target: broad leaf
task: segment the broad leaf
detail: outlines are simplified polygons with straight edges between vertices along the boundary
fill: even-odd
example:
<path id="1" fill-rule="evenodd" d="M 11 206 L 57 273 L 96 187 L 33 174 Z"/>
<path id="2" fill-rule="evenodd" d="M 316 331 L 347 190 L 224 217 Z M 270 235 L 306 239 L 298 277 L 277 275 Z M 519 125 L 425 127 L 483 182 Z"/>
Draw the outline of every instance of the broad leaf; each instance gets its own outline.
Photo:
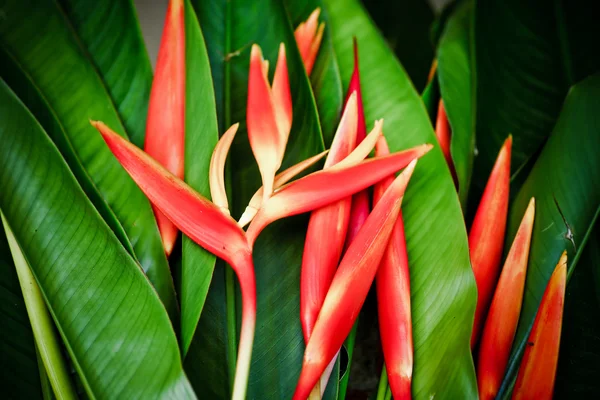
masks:
<path id="1" fill-rule="evenodd" d="M 147 110 L 152 79 L 152 69 L 141 34 L 140 28 L 132 0 L 114 1 L 58 0 L 71 25 L 85 48 L 98 72 L 102 78 L 121 118 L 124 127 L 132 142 L 139 147 L 143 147 L 144 142 Z"/>
<path id="2" fill-rule="evenodd" d="M 325 146 L 329 148 L 339 121 L 344 97 L 339 68 L 331 40 L 331 28 L 328 23 L 328 17 L 321 0 L 295 1 L 286 0 L 285 3 L 294 29 L 302 22 L 306 20 L 316 8 L 321 8 L 320 21 L 325 22 L 325 29 L 319 52 L 313 69 L 310 76 L 310 80 L 314 93 L 321 124 Z"/>
<path id="3" fill-rule="evenodd" d="M 57 150 L 33 116 L 2 81 L 0 85 L 0 120 L 4 121 L 0 129 L 0 183 L 0 208 L 5 215 L 41 289 L 51 314 L 86 390 L 90 398 L 128 398 L 139 396 L 151 398 L 166 397 L 191 398 L 195 397 L 182 369 L 176 338 L 164 307 L 137 263 L 130 257 L 87 198 Z"/>
<path id="4" fill-rule="evenodd" d="M 511 243 L 530 197 L 536 197 L 536 219 L 533 232 L 524 299 L 518 328 L 515 338 L 506 377 L 499 393 L 500 399 L 509 396 L 530 330 L 547 283 L 557 261 L 564 250 L 568 251 L 569 276 L 573 272 L 592 227 L 600 212 L 600 159 L 597 155 L 597 150 L 600 146 L 600 135 L 598 129 L 600 125 L 600 75 L 596 74 L 573 87 L 570 91 L 553 132 L 513 204 L 510 211 L 508 228 L 507 243 Z"/>
<path id="5" fill-rule="evenodd" d="M 3 226 L 0 223 L 0 274 L 2 281 L 0 288 L 0 333 L 0 366 L 3 372 L 0 376 L 0 384 L 2 385 L 4 394 L 13 399 L 25 398 L 30 399 L 42 397 L 42 393 L 34 340 L 31 327 L 18 278 Z"/>
<path id="6" fill-rule="evenodd" d="M 103 81 L 88 55 L 89 51 L 81 45 L 85 41 L 80 38 L 58 4 L 51 0 L 32 1 L 9 0 L 1 7 L 6 17 L 0 25 L 0 42 L 5 52 L 11 56 L 36 87 L 56 116 L 82 165 L 99 191 L 121 223 L 133 246 L 136 257 L 151 280 L 174 320 L 176 320 L 177 308 L 172 280 L 152 210 L 147 199 L 119 164 L 91 125 L 89 119 L 102 120 L 121 134 L 126 135 L 120 116 L 114 106 L 116 102 L 106 89 L 110 83 L 129 84 L 128 90 L 136 90 L 135 79 L 124 82 L 120 79 Z M 132 5 L 128 2 L 114 2 L 112 14 L 121 15 Z M 94 46 L 114 47 L 110 40 L 98 42 Z M 121 55 L 118 63 L 136 62 Z M 137 23 L 130 28 L 137 32 Z M 105 54 L 96 48 L 95 54 Z M 116 71 L 122 67 L 111 65 Z M 6 80 L 10 86 L 15 84 L 10 80 Z M 40 116 L 40 120 L 43 124 L 46 120 Z"/>
<path id="7" fill-rule="evenodd" d="M 472 42 L 472 18 L 474 10 L 472 2 L 468 0 L 460 4 L 449 17 L 440 39 L 437 54 L 438 61 L 437 74 L 441 94 L 452 131 L 451 136 L 451 154 L 458 179 L 458 188 L 461 204 L 464 210 L 466 206 L 471 177 L 475 142 L 475 93 Z"/>
<path id="8" fill-rule="evenodd" d="M 193 189 L 210 199 L 209 182 L 208 178 L 211 155 L 218 138 L 217 116 L 209 62 L 203 38 L 196 15 L 190 2 L 185 0 L 186 59 L 186 93 L 185 172 L 184 179 Z M 182 354 L 186 354 L 196 329 L 212 277 L 215 263 L 215 256 L 203 249 L 183 234 L 180 292 L 182 319 L 181 326 Z"/>
<path id="9" fill-rule="evenodd" d="M 469 261 L 467 238 L 459 203 L 450 174 L 440 149 L 436 147 L 419 161 L 403 202 L 403 210 L 411 275 L 413 329 L 415 357 L 413 381 L 413 397 L 426 398 L 442 394 L 450 398 L 476 397 L 476 381 L 469 343 L 475 303 L 475 285 Z M 332 28 L 334 48 L 338 57 L 342 77 L 347 83 L 352 69 L 352 36 L 356 35 L 361 51 L 361 76 L 367 125 L 376 118 L 385 118 L 384 130 L 392 152 L 426 142 L 434 144 L 436 140 L 424 106 L 406 74 L 357 1 L 353 0 L 328 0 L 326 6 Z M 431 246 L 431 238 L 435 238 L 435 246 Z"/>
<path id="10" fill-rule="evenodd" d="M 600 58 L 597 52 L 590 51 L 590 38 L 600 35 L 599 28 L 584 2 L 559 0 L 549 3 L 543 0 L 526 1 L 514 0 L 477 0 L 475 27 L 477 74 L 477 107 L 478 155 L 475 160 L 474 185 L 482 191 L 501 144 L 509 134 L 513 134 L 512 170 L 515 174 L 539 150 L 550 134 L 558 116 L 569 86 L 600 68 Z"/>
<path id="11" fill-rule="evenodd" d="M 600 225 L 596 224 L 594 228 L 578 263 L 577 269 L 572 275 L 568 285 L 565 302 L 565 309 L 555 392 L 556 398 L 594 398 L 600 388 L 600 366 L 597 362 L 600 358 Z"/>
<path id="12" fill-rule="evenodd" d="M 248 0 L 222 1 L 193 1 L 205 37 L 212 70 L 220 123 L 224 126 L 237 122 L 241 124 L 230 153 L 232 215 L 238 218 L 261 183 L 257 167 L 248 142 L 245 125 L 246 119 L 247 80 L 251 44 L 258 43 L 271 66 L 269 74 L 272 78 L 279 42 L 285 42 L 293 104 L 293 123 L 282 170 L 323 150 L 323 142 L 314 100 L 283 4 L 275 0 L 252 1 Z M 252 363 L 248 391 L 248 398 L 276 398 L 288 396 L 293 390 L 299 374 L 304 347 L 299 318 L 299 275 L 306 224 L 305 218 L 295 218 L 274 223 L 261 234 L 255 246 L 254 256 L 257 284 L 257 320 Z M 210 336 L 216 332 L 226 332 L 228 355 L 238 333 L 233 333 L 222 303 L 211 304 L 223 296 L 229 304 L 233 297 L 226 292 L 233 288 L 215 275 L 205 307 L 206 311 L 211 310 L 211 318 L 201 318 L 192 347 L 186 361 L 186 370 L 198 392 L 229 396 L 223 387 L 222 377 L 228 375 L 232 357 L 221 357 L 216 361 L 208 358 L 222 352 L 223 343 Z M 218 292 L 220 296 L 213 296 L 211 292 Z"/>

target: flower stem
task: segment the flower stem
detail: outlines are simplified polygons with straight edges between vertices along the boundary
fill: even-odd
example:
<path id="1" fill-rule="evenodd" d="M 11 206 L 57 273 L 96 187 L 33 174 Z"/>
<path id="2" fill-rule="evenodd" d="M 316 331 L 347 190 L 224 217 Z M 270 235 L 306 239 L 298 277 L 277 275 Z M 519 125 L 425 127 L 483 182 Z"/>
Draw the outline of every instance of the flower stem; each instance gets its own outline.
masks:
<path id="1" fill-rule="evenodd" d="M 386 395 L 386 393 L 388 386 L 387 369 L 386 371 L 385 363 L 384 365 L 381 374 L 378 387 L 377 393 L 376 400 L 384 400 Z"/>

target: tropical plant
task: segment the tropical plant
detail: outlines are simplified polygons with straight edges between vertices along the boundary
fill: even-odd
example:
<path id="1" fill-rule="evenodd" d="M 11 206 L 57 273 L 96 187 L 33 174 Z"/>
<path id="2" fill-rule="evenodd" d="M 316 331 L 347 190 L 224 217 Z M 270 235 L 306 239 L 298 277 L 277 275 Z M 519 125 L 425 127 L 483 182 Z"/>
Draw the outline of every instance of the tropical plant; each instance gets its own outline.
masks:
<path id="1" fill-rule="evenodd" d="M 597 393 L 600 356 L 600 243 L 596 221 L 600 212 L 600 58 L 591 48 L 600 31 L 588 6 L 578 1 L 457 0 L 434 12 L 426 1 L 315 0 L 169 0 L 154 71 L 148 57 L 134 4 L 129 0 L 0 0 L 0 307 L 3 398 L 154 398 L 259 399 L 430 398 L 534 399 L 591 397 Z"/>

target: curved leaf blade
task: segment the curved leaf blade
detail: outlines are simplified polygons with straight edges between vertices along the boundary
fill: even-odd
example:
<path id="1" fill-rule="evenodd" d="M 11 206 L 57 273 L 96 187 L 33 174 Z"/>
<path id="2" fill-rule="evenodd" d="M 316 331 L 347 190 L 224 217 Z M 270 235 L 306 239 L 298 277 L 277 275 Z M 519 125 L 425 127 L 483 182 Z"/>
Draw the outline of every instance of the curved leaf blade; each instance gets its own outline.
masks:
<path id="1" fill-rule="evenodd" d="M 107 89 L 121 118 L 126 131 L 132 142 L 139 147 L 143 147 L 144 142 L 147 110 L 152 79 L 152 68 L 146 50 L 132 0 L 112 1 L 58 0 L 69 21 L 93 62 Z"/>
<path id="2" fill-rule="evenodd" d="M 474 10 L 472 1 L 465 1 L 449 16 L 440 39 L 437 55 L 438 62 L 437 75 L 441 94 L 451 128 L 451 154 L 458 179 L 458 188 L 462 209 L 466 209 L 468 195 L 472 171 L 475 142 L 475 86 L 473 82 L 475 77 L 472 59 L 472 18 Z"/>
<path id="3" fill-rule="evenodd" d="M 57 150 L 38 123 L 2 81 L 0 85 L 0 119 L 4 122 L 0 128 L 0 183 L 4 190 L 0 194 L 0 206 L 7 219 L 41 289 L 49 309 L 87 392 L 93 398 L 169 397 L 194 398 L 194 394 L 183 372 L 175 335 L 164 307 L 137 263 L 129 256 L 87 198 Z"/>
<path id="4" fill-rule="evenodd" d="M 0 26 L 0 42 L 5 51 L 12 56 L 38 89 L 56 115 L 86 171 L 121 223 L 132 244 L 137 258 L 153 283 L 175 322 L 178 312 L 172 279 L 159 235 L 153 212 L 147 199 L 114 158 L 100 137 L 88 123 L 89 119 L 101 119 L 126 137 L 120 117 L 106 88 L 106 84 L 97 73 L 79 39 L 57 4 L 52 0 L 32 1 L 8 0 L 3 6 L 3 11 L 7 17 Z M 126 2 L 118 2 L 122 7 L 126 7 Z"/>
<path id="5" fill-rule="evenodd" d="M 189 0 L 185 0 L 184 5 L 185 30 L 186 38 L 186 103 L 185 150 L 184 179 L 195 191 L 210 199 L 209 174 L 211 154 L 218 140 L 218 127 L 215 101 L 208 55 L 195 12 Z M 181 327 L 182 355 L 186 355 L 196 330 L 209 288 L 213 273 L 216 259 L 214 255 L 201 248 L 184 234 L 182 240 L 182 273 L 180 293 L 181 305 Z"/>
<path id="6" fill-rule="evenodd" d="M 1 351 L 0 366 L 4 372 L 0 376 L 0 384 L 5 392 L 15 398 L 42 398 L 42 390 L 34 339 L 17 274 L 3 226 L 0 224 L 0 274 L 2 281 L 0 288 L 0 323 L 3 328 L 0 332 L 0 347 Z"/>
<path id="7" fill-rule="evenodd" d="M 509 213 L 507 243 L 511 242 L 519 225 L 519 221 L 531 197 L 535 197 L 537 205 L 524 298 L 519 324 L 515 338 L 506 376 L 497 398 L 507 398 L 510 394 L 525 344 L 548 280 L 563 250 L 567 249 L 570 262 L 569 277 L 573 272 L 588 236 L 600 212 L 600 177 L 597 173 L 600 169 L 600 160 L 596 151 L 600 146 L 600 136 L 597 131 L 600 123 L 600 74 L 596 74 L 576 85 L 570 91 L 553 132 L 513 204 Z"/>
<path id="8" fill-rule="evenodd" d="M 466 232 L 453 182 L 440 149 L 437 145 L 428 157 L 423 158 L 411 180 L 411 186 L 406 193 L 404 213 L 407 243 L 411 275 L 415 368 L 413 378 L 413 397 L 428 398 L 432 395 L 443 395 L 449 397 L 475 397 L 477 392 L 474 368 L 469 346 L 469 341 L 475 303 L 475 285 L 469 261 Z M 352 36 L 356 34 L 361 51 L 361 79 L 366 117 L 368 121 L 383 117 L 386 123 L 386 135 L 392 152 L 424 142 L 436 143 L 425 108 L 405 73 L 356 0 L 339 1 L 329 0 L 326 5 L 332 27 L 334 48 L 337 54 L 342 75 L 347 82 L 353 67 L 352 52 Z M 434 236 L 439 245 L 434 251 L 427 243 Z M 449 356 L 454 360 L 451 364 L 447 363 Z M 443 263 L 444 269 L 436 268 Z"/>

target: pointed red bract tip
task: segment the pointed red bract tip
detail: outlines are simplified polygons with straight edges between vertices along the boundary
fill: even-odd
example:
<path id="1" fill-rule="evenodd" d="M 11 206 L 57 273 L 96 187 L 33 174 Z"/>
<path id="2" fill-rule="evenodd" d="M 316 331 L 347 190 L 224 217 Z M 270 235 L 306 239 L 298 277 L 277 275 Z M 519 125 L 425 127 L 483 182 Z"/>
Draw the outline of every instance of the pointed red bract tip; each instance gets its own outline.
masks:
<path id="1" fill-rule="evenodd" d="M 381 341 L 390 388 L 395 399 L 410 399 L 413 364 L 413 351 L 409 268 L 402 215 L 402 211 L 400 211 L 389 240 L 387 248 L 382 258 L 376 277 L 376 287 Z M 393 175 L 375 185 L 373 200 L 375 207 L 383 196 L 387 188 L 393 183 L 394 179 Z M 375 155 L 380 156 L 389 154 L 389 148 L 383 135 L 377 143 Z"/>
<path id="2" fill-rule="evenodd" d="M 549 281 L 541 301 L 527 344 L 514 388 L 512 399 L 532 399 L 539 400 L 552 399 L 558 361 L 566 285 L 567 267 L 567 254 L 565 250 L 562 255 Z"/>
<path id="3" fill-rule="evenodd" d="M 357 99 L 358 126 L 357 131 L 357 144 L 361 142 L 366 136 L 366 125 L 360 81 L 359 60 L 358 45 L 357 40 L 355 37 L 353 41 L 354 57 L 354 67 L 348 88 L 345 101 L 347 103 L 350 97 L 354 93 L 356 93 Z"/>
<path id="4" fill-rule="evenodd" d="M 469 234 L 469 245 L 471 262 L 477 286 L 478 295 L 471 341 L 472 349 L 478 341 L 480 333 L 498 278 L 503 246 L 507 215 L 509 195 L 511 149 L 512 139 L 510 135 L 501 149 L 490 176 L 479 205 Z"/>
<path id="5" fill-rule="evenodd" d="M 320 8 L 316 8 L 305 22 L 300 23 L 294 33 L 297 45 L 307 73 L 309 75 L 311 74 L 320 46 L 325 27 L 324 23 L 319 24 L 318 21 L 320 13 Z"/>
<path id="6" fill-rule="evenodd" d="M 404 193 L 416 164 L 414 159 L 392 184 L 378 203 L 344 256 L 334 277 L 304 354 L 302 369 L 293 400 L 305 400 L 319 379 L 326 367 L 338 351 L 353 326 L 370 288 L 387 245 L 399 212 Z"/>
<path id="7" fill-rule="evenodd" d="M 147 153 L 177 177 L 183 178 L 184 169 L 185 123 L 185 33 L 183 1 L 178 0 L 172 0 L 169 4 L 162 36 L 154 78 L 150 95 L 144 149 Z M 178 232 L 177 228 L 155 208 L 154 209 L 166 254 L 170 255 L 176 240 Z"/>
<path id="8" fill-rule="evenodd" d="M 336 202 L 315 210 L 311 215 L 308 226 L 302 262 L 300 288 L 301 286 L 300 311 L 303 331 L 306 343 L 309 338 L 341 256 L 345 240 L 350 214 L 352 198 L 349 196 Z M 344 113 L 341 119 L 325 164 L 325 168 L 329 167 L 347 157 L 355 146 L 357 126 L 357 112 L 356 95 L 352 95 L 346 106 Z"/>
<path id="9" fill-rule="evenodd" d="M 247 230 L 246 234 L 250 243 L 254 243 L 259 233 L 269 224 L 281 218 L 299 214 L 319 208 L 349 196 L 370 186 L 387 176 L 403 168 L 413 160 L 423 156 L 431 149 L 431 145 L 421 145 L 411 149 L 381 157 L 377 157 L 349 167 L 343 168 L 332 167 L 310 174 L 279 189 L 259 211 Z"/>
<path id="10" fill-rule="evenodd" d="M 532 198 L 524 215 L 505 262 L 489 311 L 482 334 L 477 367 L 477 371 L 479 394 L 481 400 L 491 400 L 495 398 L 502 382 L 506 369 L 520 314 L 527 268 L 531 238 L 535 215 L 535 200 Z"/>
<path id="11" fill-rule="evenodd" d="M 228 152 L 239 126 L 238 122 L 229 128 L 222 136 L 217 143 L 212 153 L 209 174 L 209 180 L 212 202 L 219 207 L 220 207 L 223 212 L 230 214 L 229 210 L 224 178 L 224 170 Z"/>
<path id="12" fill-rule="evenodd" d="M 292 106 L 287 65 L 284 45 L 280 46 L 278 61 L 276 67 L 273 88 L 268 84 L 268 62 L 263 60 L 260 47 L 256 44 L 252 46 L 250 64 L 248 87 L 247 118 L 247 126 L 249 141 L 260 171 L 264 188 L 263 201 L 267 201 L 274 189 L 274 177 L 282 162 L 292 123 Z"/>
<path id="13" fill-rule="evenodd" d="M 442 98 L 440 99 L 438 107 L 438 112 L 437 116 L 435 134 L 441 149 L 451 172 L 456 187 L 458 182 L 454 165 L 451 154 L 451 149 L 450 145 L 451 137 L 451 130 Z"/>

